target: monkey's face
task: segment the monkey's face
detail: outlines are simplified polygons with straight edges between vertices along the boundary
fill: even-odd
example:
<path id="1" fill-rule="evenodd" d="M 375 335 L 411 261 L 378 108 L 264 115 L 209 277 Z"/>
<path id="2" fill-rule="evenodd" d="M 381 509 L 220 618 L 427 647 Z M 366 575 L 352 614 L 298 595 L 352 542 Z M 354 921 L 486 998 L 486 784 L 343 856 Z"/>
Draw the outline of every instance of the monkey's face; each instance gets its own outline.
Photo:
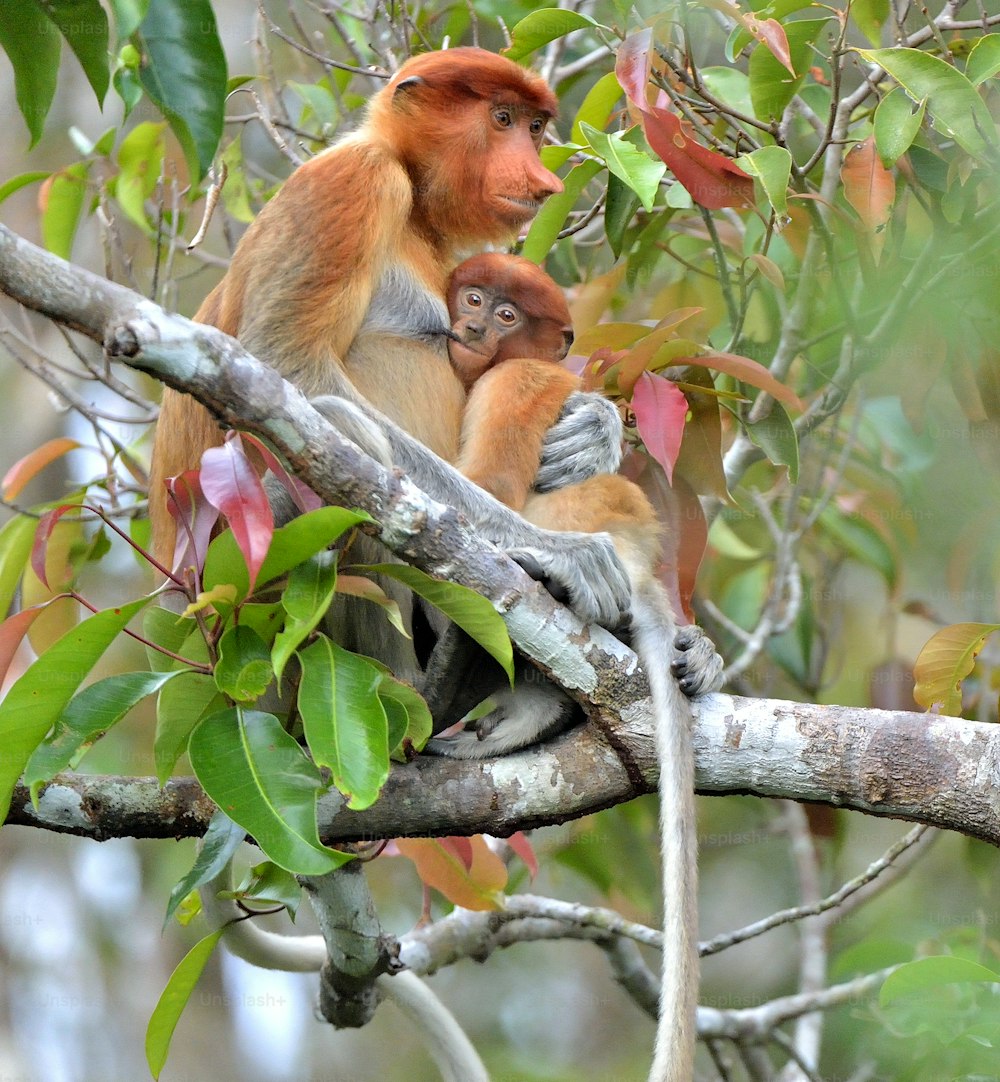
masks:
<path id="1" fill-rule="evenodd" d="M 449 300 L 453 337 L 449 345 L 449 356 L 456 371 L 468 387 L 491 367 L 506 356 L 510 356 L 511 339 L 517 339 L 522 333 L 524 318 L 519 308 L 502 295 L 489 287 L 476 284 L 465 284 L 453 289 Z"/>
<path id="2" fill-rule="evenodd" d="M 539 153 L 548 117 L 525 104 L 527 103 L 497 103 L 487 106 L 486 126 L 490 148 L 482 175 L 484 187 L 484 201 L 499 223 L 519 232 L 530 223 L 548 196 L 563 191 L 563 183 L 540 162 Z"/>

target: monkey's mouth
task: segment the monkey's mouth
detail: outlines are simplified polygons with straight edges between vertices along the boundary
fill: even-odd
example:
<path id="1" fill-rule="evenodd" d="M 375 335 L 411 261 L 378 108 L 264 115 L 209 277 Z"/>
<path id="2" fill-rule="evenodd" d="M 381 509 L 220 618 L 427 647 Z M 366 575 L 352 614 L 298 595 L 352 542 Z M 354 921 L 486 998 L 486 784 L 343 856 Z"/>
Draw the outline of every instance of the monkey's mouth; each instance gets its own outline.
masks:
<path id="1" fill-rule="evenodd" d="M 541 207 L 541 201 L 525 197 L 519 197 L 507 195 L 502 195 L 500 198 L 516 210 L 519 216 L 529 219 L 535 216 Z"/>

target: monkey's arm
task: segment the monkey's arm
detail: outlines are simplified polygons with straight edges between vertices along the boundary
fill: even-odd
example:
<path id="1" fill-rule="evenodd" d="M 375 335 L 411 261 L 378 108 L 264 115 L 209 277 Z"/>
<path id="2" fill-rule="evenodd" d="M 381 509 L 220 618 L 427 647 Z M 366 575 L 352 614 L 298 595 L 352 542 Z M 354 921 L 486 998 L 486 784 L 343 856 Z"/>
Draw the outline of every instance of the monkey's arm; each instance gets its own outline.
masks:
<path id="1" fill-rule="evenodd" d="M 491 369 L 476 382 L 469 396 L 464 414 L 460 451 L 456 466 L 468 478 L 514 510 L 522 510 L 535 479 L 546 434 L 559 416 L 567 397 L 579 388 L 579 379 L 567 370 L 549 361 L 526 359 L 509 359 Z"/>
<path id="2" fill-rule="evenodd" d="M 546 435 L 541 452 L 541 460 L 533 487 L 540 492 L 546 492 L 583 481 L 597 475 L 617 473 L 622 457 L 623 423 L 615 405 L 598 393 L 576 391 L 567 398 L 558 420 Z"/>
<path id="3" fill-rule="evenodd" d="M 627 575 L 616 553 L 610 535 L 599 533 L 555 532 L 532 525 L 471 481 L 365 402 L 344 401 L 354 397 L 345 380 L 344 396 L 325 395 L 312 399 L 312 404 L 341 432 L 369 454 L 386 462 L 386 455 L 432 497 L 457 509 L 487 537 L 518 561 L 538 567 L 543 575 L 564 589 L 570 605 L 582 620 L 613 628 L 619 626 L 630 608 L 630 588 Z"/>

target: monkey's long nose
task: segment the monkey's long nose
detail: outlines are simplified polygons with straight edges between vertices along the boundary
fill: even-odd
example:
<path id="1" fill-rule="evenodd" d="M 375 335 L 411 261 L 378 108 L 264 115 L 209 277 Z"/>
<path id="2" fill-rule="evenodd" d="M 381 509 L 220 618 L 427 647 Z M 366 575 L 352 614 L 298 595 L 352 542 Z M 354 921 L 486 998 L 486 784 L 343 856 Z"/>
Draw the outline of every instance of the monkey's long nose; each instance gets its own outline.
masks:
<path id="1" fill-rule="evenodd" d="M 466 320 L 463 325 L 464 333 L 463 337 L 466 342 L 476 342 L 481 340 L 485 336 L 486 330 L 485 324 L 481 321 L 477 320 Z"/>
<path id="2" fill-rule="evenodd" d="M 564 191 L 564 186 L 560 178 L 543 166 L 539 160 L 533 169 L 529 178 L 532 196 L 536 201 L 541 202 L 549 196 L 559 194 Z"/>

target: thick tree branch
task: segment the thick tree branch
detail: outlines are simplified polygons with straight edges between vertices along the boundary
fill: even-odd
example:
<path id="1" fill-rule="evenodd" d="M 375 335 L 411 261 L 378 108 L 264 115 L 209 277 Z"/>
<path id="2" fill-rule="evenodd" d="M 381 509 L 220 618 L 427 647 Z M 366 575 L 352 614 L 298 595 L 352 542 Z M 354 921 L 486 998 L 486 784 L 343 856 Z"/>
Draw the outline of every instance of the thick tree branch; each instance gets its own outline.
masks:
<path id="1" fill-rule="evenodd" d="M 395 552 L 425 570 L 478 589 L 502 612 L 515 643 L 586 704 L 594 724 L 522 755 L 475 764 L 420 760 L 394 772 L 381 801 L 363 813 L 348 812 L 334 793 L 321 806 L 321 832 L 329 842 L 359 838 L 487 832 L 498 835 L 587 814 L 653 790 L 656 778 L 646 684 L 632 652 L 603 630 L 585 627 L 453 511 L 429 498 L 400 473 L 385 470 L 337 434 L 298 391 L 220 332 L 165 312 L 144 298 L 45 253 L 0 225 L 0 289 L 30 307 L 107 345 L 116 356 L 201 400 L 222 419 L 268 436 L 287 454 L 294 468 L 327 500 L 367 509 L 380 523 L 380 538 Z M 875 814 L 928 823 L 1000 843 L 1000 821 L 994 799 L 1000 766 L 1000 732 L 989 725 L 920 715 L 715 696 L 696 706 L 698 785 L 703 792 L 743 793 L 831 803 Z M 22 790 L 16 796 L 9 820 L 92 836 L 179 836 L 201 833 L 211 808 L 195 785 L 181 781 L 161 792 L 148 780 L 66 778 L 46 787 L 36 812 Z"/>
<path id="2" fill-rule="evenodd" d="M 926 823 L 1000 844 L 1000 810 L 995 799 L 1000 777 L 1000 728 L 994 725 L 931 715 L 743 698 L 719 694 L 694 703 L 697 783 L 700 793 L 757 795 L 826 803 L 878 816 Z M 655 790 L 656 768 L 649 718 L 635 710 L 610 728 L 614 747 L 596 723 L 576 728 L 558 739 L 517 755 L 475 763 L 424 758 L 394 769 L 379 802 L 363 812 L 348 811 L 337 793 L 326 796 L 320 806 L 320 835 L 329 842 L 400 836 L 486 833 L 504 836 L 521 829 L 564 822 Z M 160 791 L 154 780 L 62 775 L 42 791 L 37 812 L 23 787 L 16 790 L 8 821 L 101 839 L 114 836 L 177 837 L 201 834 L 213 809 L 194 782 L 179 779 Z M 634 785 L 619 753 L 630 755 L 642 779 L 641 790 Z"/>

